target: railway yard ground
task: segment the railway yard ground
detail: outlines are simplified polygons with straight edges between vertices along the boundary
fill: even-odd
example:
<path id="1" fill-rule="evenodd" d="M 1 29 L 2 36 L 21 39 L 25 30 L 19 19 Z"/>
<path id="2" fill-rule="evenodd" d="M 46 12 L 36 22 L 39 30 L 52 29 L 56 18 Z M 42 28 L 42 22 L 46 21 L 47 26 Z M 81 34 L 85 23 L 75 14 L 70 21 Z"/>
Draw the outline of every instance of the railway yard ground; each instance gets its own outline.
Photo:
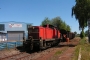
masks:
<path id="1" fill-rule="evenodd" d="M 78 37 L 73 38 L 75 39 L 70 40 L 70 42 L 69 43 L 65 42 L 62 42 L 57 46 L 50 48 L 49 48 L 45 50 L 31 53 L 29 52 L 22 51 L 19 49 L 20 50 L 16 49 L 13 49 L 0 51 L 0 59 L 3 60 L 78 60 L 79 52 L 80 47 L 81 49 L 82 53 L 81 51 L 82 54 L 81 55 L 86 57 L 86 58 L 90 58 L 90 57 L 88 57 L 86 56 L 89 56 L 90 54 L 90 53 L 89 53 L 85 51 L 89 51 L 90 49 L 90 48 L 85 48 L 88 47 L 90 46 L 90 45 L 86 43 L 86 40 L 85 39 L 81 41 L 82 40 Z M 81 60 L 84 60 L 84 58 L 81 58 Z M 86 44 L 85 45 L 85 46 L 82 45 Z"/>

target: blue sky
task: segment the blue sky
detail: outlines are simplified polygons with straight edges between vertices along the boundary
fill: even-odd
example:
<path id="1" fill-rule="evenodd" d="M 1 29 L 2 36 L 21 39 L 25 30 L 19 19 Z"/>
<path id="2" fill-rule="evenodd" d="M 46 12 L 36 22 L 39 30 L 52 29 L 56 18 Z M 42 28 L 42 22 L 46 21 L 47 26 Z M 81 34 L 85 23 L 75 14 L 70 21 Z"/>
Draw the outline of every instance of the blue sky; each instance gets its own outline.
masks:
<path id="1" fill-rule="evenodd" d="M 42 21 L 43 21 L 45 17 L 49 17 L 47 18 L 51 19 L 55 17 L 60 16 L 62 20 L 64 20 L 67 24 L 71 26 L 72 32 L 77 31 L 78 33 L 80 32 L 78 26 L 79 28 L 79 25 L 75 18 L 71 16 L 71 10 L 72 6 L 76 5 L 75 4 L 75 0 L 0 0 L 0 9 L 1 7 L 0 12 L 0 22 L 6 22 L 11 21 L 22 22 L 29 23 L 33 23 L 33 25 L 40 25 Z M 87 29 L 88 28 L 84 29 L 87 30 Z"/>

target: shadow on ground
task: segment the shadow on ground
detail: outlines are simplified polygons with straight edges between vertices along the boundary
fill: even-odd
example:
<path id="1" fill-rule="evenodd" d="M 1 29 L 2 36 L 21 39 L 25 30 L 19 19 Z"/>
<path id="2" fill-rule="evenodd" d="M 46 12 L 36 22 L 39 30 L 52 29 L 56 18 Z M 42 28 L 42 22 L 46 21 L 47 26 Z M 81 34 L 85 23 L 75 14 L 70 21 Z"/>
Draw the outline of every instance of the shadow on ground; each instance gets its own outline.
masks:
<path id="1" fill-rule="evenodd" d="M 75 44 L 60 44 L 57 46 L 55 47 L 64 47 L 68 46 L 69 47 L 74 47 L 78 45 Z"/>
<path id="2" fill-rule="evenodd" d="M 22 46 L 15 48 L 21 52 L 26 52 L 31 54 L 32 53 L 37 52 L 41 52 L 40 49 L 35 48 L 35 49 L 31 51 L 28 47 L 28 49 L 23 48 L 23 46 Z M 60 44 L 56 46 L 50 47 L 51 48 L 56 47 L 54 48 L 66 47 L 74 47 L 78 44 L 68 43 L 70 44 L 64 43 L 60 43 Z M 41 51 L 47 50 L 45 49 Z M 49 49 L 49 48 L 48 47 L 48 49 Z"/>
<path id="3" fill-rule="evenodd" d="M 36 52 L 40 52 L 40 50 L 36 48 L 33 50 L 28 49 L 30 48 L 26 49 L 22 47 L 24 46 L 20 46 L 20 47 L 15 48 L 21 52 L 31 53 L 29 54 Z"/>

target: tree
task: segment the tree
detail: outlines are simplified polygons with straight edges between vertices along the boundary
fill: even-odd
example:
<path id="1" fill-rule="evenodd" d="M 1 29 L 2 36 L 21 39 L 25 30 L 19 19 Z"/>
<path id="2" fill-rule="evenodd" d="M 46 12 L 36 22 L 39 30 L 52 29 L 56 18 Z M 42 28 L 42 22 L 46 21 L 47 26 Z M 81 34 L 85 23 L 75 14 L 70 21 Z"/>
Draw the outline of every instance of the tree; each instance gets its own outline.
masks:
<path id="1" fill-rule="evenodd" d="M 70 31 L 71 31 L 71 29 L 69 25 L 67 25 L 67 29 L 65 30 Z"/>
<path id="2" fill-rule="evenodd" d="M 41 26 L 48 24 L 51 24 L 51 22 L 47 16 L 43 21 L 42 20 Z"/>
<path id="3" fill-rule="evenodd" d="M 67 30 L 67 23 L 66 25 L 65 21 L 63 21 L 61 28 Z"/>
<path id="4" fill-rule="evenodd" d="M 88 36 L 88 30 L 85 31 L 85 36 Z"/>
<path id="5" fill-rule="evenodd" d="M 32 26 L 33 24 L 32 23 L 28 23 L 27 26 L 27 31 L 28 29 L 28 28 Z"/>
<path id="6" fill-rule="evenodd" d="M 77 33 L 75 30 L 74 34 L 76 35 Z"/>
<path id="7" fill-rule="evenodd" d="M 60 17 L 56 17 L 51 20 L 51 24 L 55 26 L 60 30 L 60 29 L 64 29 L 68 31 L 72 31 L 71 30 L 70 26 L 65 23 L 65 21 L 63 21 Z"/>
<path id="8" fill-rule="evenodd" d="M 77 32 L 75 31 L 74 33 L 76 37 L 77 33 Z"/>
<path id="9" fill-rule="evenodd" d="M 79 25 L 79 29 L 83 31 L 84 31 L 84 29 L 87 25 L 87 21 L 90 17 L 90 0 L 75 0 L 76 2 L 75 6 L 72 7 L 72 17 L 74 14 L 77 21 L 78 19 Z"/>
<path id="10" fill-rule="evenodd" d="M 80 34 L 81 39 L 83 39 L 85 36 L 85 34 L 83 30 L 82 30 Z"/>
<path id="11" fill-rule="evenodd" d="M 60 17 L 56 17 L 50 20 L 47 18 L 44 19 L 44 21 L 42 21 L 41 25 L 48 24 L 50 24 L 56 27 L 60 30 L 60 29 L 64 29 L 68 31 L 72 31 L 71 30 L 70 26 L 65 23 L 65 21 L 63 21 Z"/>
<path id="12" fill-rule="evenodd" d="M 62 23 L 62 21 L 60 17 L 56 17 L 52 19 L 51 22 L 52 25 L 58 27 L 56 28 L 61 29 Z"/>

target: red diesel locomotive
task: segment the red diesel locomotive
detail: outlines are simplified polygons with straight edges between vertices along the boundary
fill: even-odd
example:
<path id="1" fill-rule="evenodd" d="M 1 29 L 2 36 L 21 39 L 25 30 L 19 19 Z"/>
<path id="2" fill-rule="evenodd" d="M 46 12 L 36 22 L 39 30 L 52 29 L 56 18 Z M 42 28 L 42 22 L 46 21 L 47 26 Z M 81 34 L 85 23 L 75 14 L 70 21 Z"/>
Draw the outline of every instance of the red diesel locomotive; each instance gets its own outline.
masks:
<path id="1" fill-rule="evenodd" d="M 57 45 L 60 41 L 60 35 L 61 35 L 59 30 L 53 26 L 51 25 L 46 25 L 42 26 L 33 26 L 28 28 L 28 39 L 27 40 L 23 42 L 25 48 L 31 47 L 30 48 L 32 51 L 34 47 L 37 47 L 41 49 L 46 49 L 48 47 L 52 47 L 50 46 Z"/>
<path id="2" fill-rule="evenodd" d="M 67 33 L 67 31 L 61 30 L 60 31 L 55 27 L 53 25 L 47 24 L 49 25 L 39 26 L 34 26 L 28 27 L 28 39 L 23 42 L 23 46 L 26 48 L 24 49 L 29 48 L 31 49 L 29 50 L 33 50 L 33 49 L 38 47 L 40 49 L 46 49 L 48 47 L 55 46 L 53 45 L 58 45 L 60 42 L 61 41 L 65 40 L 66 42 L 66 37 L 63 37 L 63 35 L 67 35 L 71 40 L 72 36 L 71 37 L 72 34 L 71 33 Z"/>

